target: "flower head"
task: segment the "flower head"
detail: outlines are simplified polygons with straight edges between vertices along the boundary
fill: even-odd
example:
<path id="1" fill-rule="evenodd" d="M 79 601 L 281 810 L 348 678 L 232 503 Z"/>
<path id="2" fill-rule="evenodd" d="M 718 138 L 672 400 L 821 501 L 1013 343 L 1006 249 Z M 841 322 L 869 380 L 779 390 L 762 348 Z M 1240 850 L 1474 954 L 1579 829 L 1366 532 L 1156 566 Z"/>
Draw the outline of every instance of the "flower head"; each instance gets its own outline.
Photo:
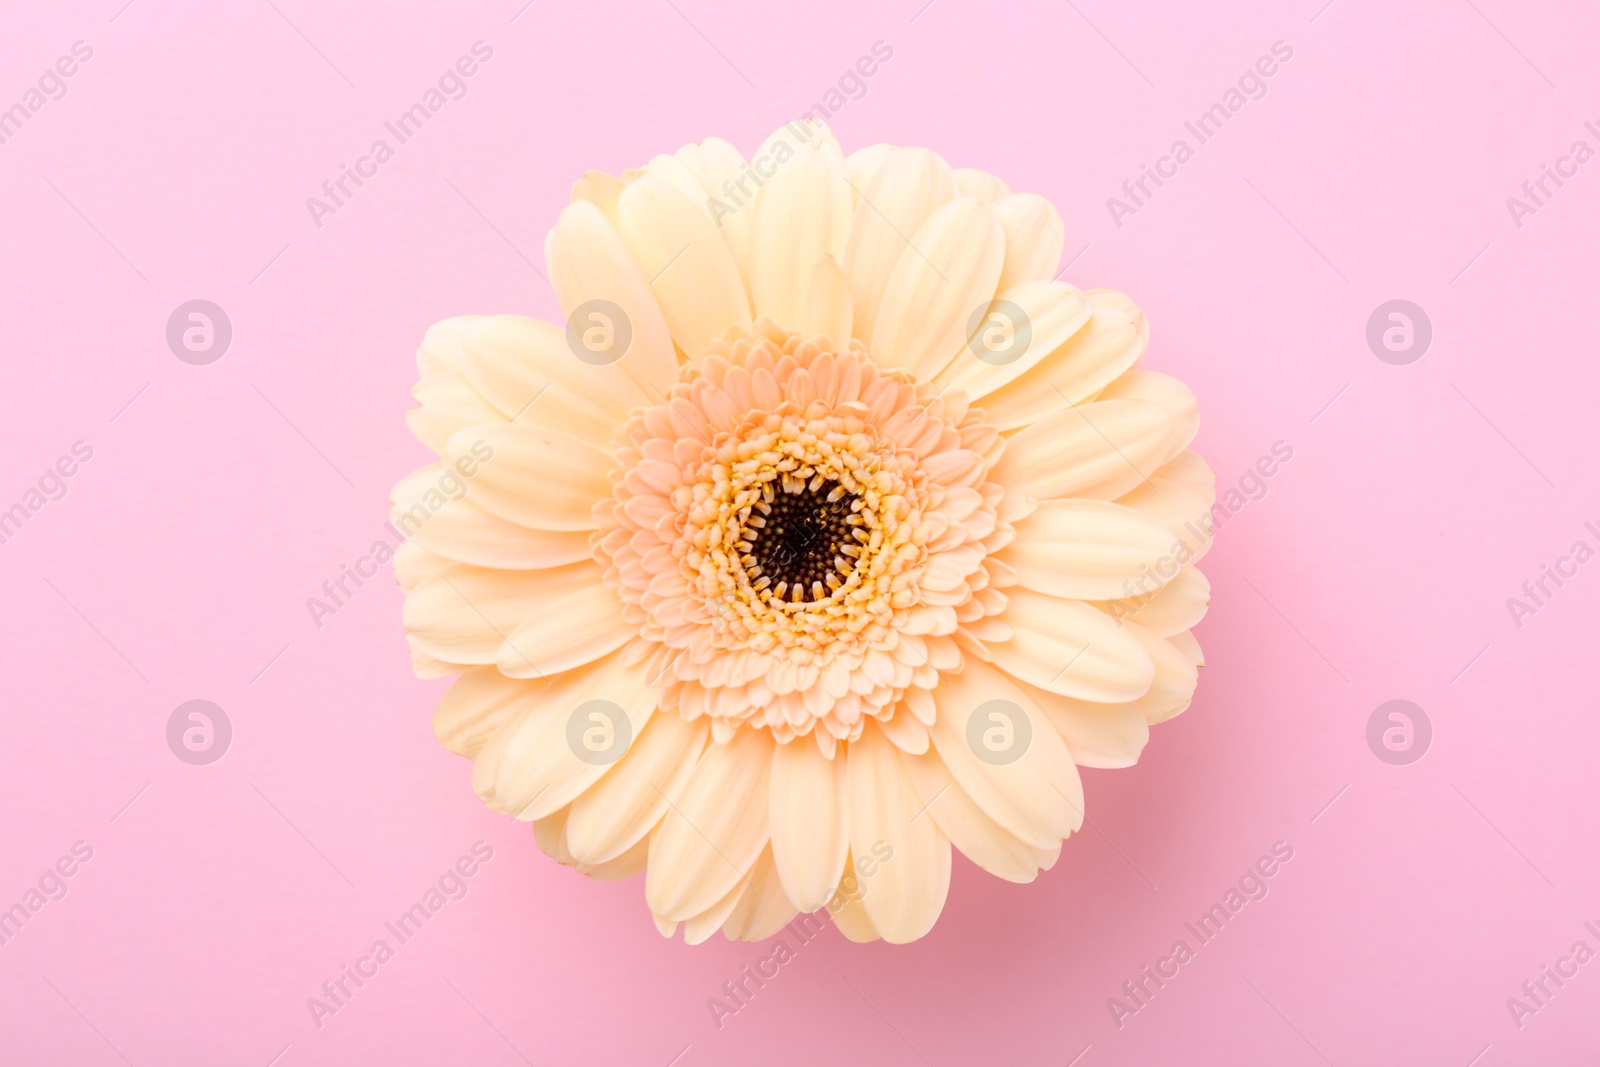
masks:
<path id="1" fill-rule="evenodd" d="M 849 938 L 909 941 L 929 931 L 948 892 L 951 845 L 999 877 L 1026 882 L 1051 865 L 1084 816 L 1078 767 L 1131 765 L 1154 724 L 1188 707 L 1202 657 L 1192 634 L 1210 594 L 1194 563 L 1208 546 L 1212 474 L 1188 446 L 1198 425 L 1194 396 L 1177 380 L 1137 368 L 1149 336 L 1142 313 L 1121 294 L 1056 281 L 1063 227 L 1050 203 L 921 150 L 874 146 L 845 158 L 829 131 L 815 124 L 778 131 L 747 164 L 729 144 L 712 138 L 617 178 L 593 172 L 579 181 L 545 248 L 566 328 L 510 316 L 452 318 L 424 338 L 412 428 L 442 458 L 396 487 L 394 519 L 411 537 L 397 555 L 408 636 L 419 675 L 460 674 L 434 718 L 441 742 L 474 760 L 473 786 L 493 809 L 532 823 L 541 849 L 594 878 L 646 873 L 645 898 L 663 933 L 768 938 L 799 912 L 825 908 Z M 464 492 L 446 502 L 434 486 L 453 471 Z"/>

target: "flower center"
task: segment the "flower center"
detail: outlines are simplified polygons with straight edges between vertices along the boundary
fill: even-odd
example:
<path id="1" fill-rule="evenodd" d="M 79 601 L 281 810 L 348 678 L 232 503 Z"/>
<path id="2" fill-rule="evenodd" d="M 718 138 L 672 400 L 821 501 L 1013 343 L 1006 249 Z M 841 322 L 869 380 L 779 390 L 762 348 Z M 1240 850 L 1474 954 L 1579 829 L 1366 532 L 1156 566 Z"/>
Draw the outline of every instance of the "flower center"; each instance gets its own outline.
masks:
<path id="1" fill-rule="evenodd" d="M 843 584 L 852 571 L 864 533 L 860 533 L 859 497 L 836 483 L 827 489 L 827 481 L 819 477 L 797 486 L 790 482 L 769 501 L 760 501 L 741 531 L 744 567 L 755 591 L 771 590 L 776 599 L 820 601 Z"/>

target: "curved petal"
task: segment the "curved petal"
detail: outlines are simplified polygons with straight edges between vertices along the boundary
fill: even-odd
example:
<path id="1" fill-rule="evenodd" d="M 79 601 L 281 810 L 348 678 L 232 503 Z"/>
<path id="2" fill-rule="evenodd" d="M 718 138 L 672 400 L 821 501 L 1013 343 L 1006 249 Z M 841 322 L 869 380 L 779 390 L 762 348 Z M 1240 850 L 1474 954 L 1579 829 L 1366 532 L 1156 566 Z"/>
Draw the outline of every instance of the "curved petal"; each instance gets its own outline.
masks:
<path id="1" fill-rule="evenodd" d="M 509 677 L 541 677 L 582 666 L 622 647 L 634 635 L 634 628 L 625 622 L 623 603 L 611 585 L 602 581 L 589 585 L 565 589 L 542 598 L 538 610 L 526 617 L 506 638 L 497 657 L 498 668 Z"/>
<path id="2" fill-rule="evenodd" d="M 450 663 L 477 665 L 494 663 L 506 636 L 556 594 L 574 584 L 601 583 L 603 574 L 597 564 L 586 562 L 546 571 L 513 572 L 490 570 L 453 563 L 423 579 L 407 596 L 401 614 L 411 646 L 426 655 Z"/>
<path id="3" fill-rule="evenodd" d="M 753 187 L 748 165 L 735 147 L 725 140 L 713 137 L 703 140 L 698 147 L 699 175 L 705 189 L 707 211 L 735 261 L 747 299 L 753 305 L 750 295 L 750 242 L 754 227 L 753 201 L 760 186 Z M 688 162 L 687 150 L 697 146 L 688 146 L 678 154 Z"/>
<path id="4" fill-rule="evenodd" d="M 1137 702 L 1122 704 L 1093 703 L 1071 699 L 1030 686 L 1023 687 L 1063 739 L 1077 765 L 1100 768 L 1121 768 L 1134 765 L 1149 738 L 1149 721 Z"/>
<path id="5" fill-rule="evenodd" d="M 1190 630 L 1204 618 L 1209 605 L 1210 583 L 1196 566 L 1185 564 L 1161 586 L 1117 599 L 1102 602 L 1096 605 L 1118 622 L 1134 622 L 1158 636 L 1166 636 Z M 1151 584 L 1162 577 L 1158 569 L 1150 574 Z"/>
<path id="6" fill-rule="evenodd" d="M 1168 408 L 1145 400 L 1116 399 L 1080 405 L 1036 422 L 1012 436 L 990 476 L 1006 485 L 1006 490 L 1040 499 L 1075 497 L 1110 500 L 1123 495 L 1150 477 L 1165 456 L 1174 431 Z"/>
<path id="7" fill-rule="evenodd" d="M 608 861 L 644 840 L 668 809 L 670 800 L 681 793 L 702 753 L 710 731 L 707 719 L 688 723 L 677 714 L 655 714 L 610 772 L 573 801 L 568 827 L 569 848 L 582 862 L 597 863 Z"/>
<path id="8" fill-rule="evenodd" d="M 1160 462 L 1164 463 L 1182 453 L 1195 436 L 1199 427 L 1198 401 L 1188 386 L 1176 378 L 1156 372 L 1135 370 L 1129 372 L 1110 385 L 1100 396 L 1099 400 L 1131 399 L 1154 403 L 1167 410 L 1171 426 L 1171 435 L 1167 449 Z"/>
<path id="9" fill-rule="evenodd" d="M 750 884 L 743 887 L 738 903 L 723 926 L 724 936 L 745 941 L 762 941 L 777 933 L 799 912 L 786 895 L 775 865 L 773 849 L 769 846 L 762 854 L 750 874 Z"/>
<path id="10" fill-rule="evenodd" d="M 1130 595 L 1143 574 L 1156 574 L 1156 564 L 1173 553 L 1172 533 L 1165 525 L 1129 507 L 1103 501 L 1070 499 L 1042 501 L 1031 514 L 1015 522 L 1015 540 L 996 556 L 1017 571 L 1018 581 L 1025 587 L 1064 599 L 1113 599 Z"/>
<path id="11" fill-rule="evenodd" d="M 855 856 L 874 856 L 887 849 L 888 856 L 862 885 L 861 902 L 877 933 L 889 943 L 908 943 L 928 933 L 941 912 L 948 892 L 951 869 L 950 843 L 933 818 L 917 817 L 923 805 L 899 753 L 873 722 L 868 722 L 860 738 L 848 745 L 847 766 L 850 789 L 851 853 Z"/>
<path id="12" fill-rule="evenodd" d="M 832 256 L 818 261 L 808 284 L 805 316 L 800 328 L 802 335 L 809 337 L 824 336 L 832 340 L 837 348 L 847 346 L 851 336 L 853 316 L 853 302 L 847 279 Z"/>
<path id="13" fill-rule="evenodd" d="M 675 342 L 692 360 L 703 353 L 709 341 L 720 338 L 732 327 L 748 334 L 752 326 L 748 302 L 736 262 L 702 207 L 659 178 L 645 176 L 622 191 L 618 206 L 618 227 L 635 260 L 643 268 Z"/>
<path id="14" fill-rule="evenodd" d="M 772 848 L 778 874 L 789 897 L 801 911 L 812 912 L 823 906 L 835 891 L 849 846 L 849 797 L 844 758 L 827 759 L 807 738 L 775 747 L 769 797 Z"/>
<path id="15" fill-rule="evenodd" d="M 677 377 L 677 360 L 665 320 L 647 278 L 612 224 L 595 204 L 582 200 L 565 207 L 547 238 L 546 256 L 551 282 L 566 316 L 571 316 L 583 305 L 594 300 L 606 300 L 616 305 L 626 317 L 631 340 L 625 352 L 615 361 L 649 397 L 670 387 Z"/>
<path id="16" fill-rule="evenodd" d="M 587 531 L 561 532 L 535 530 L 498 518 L 457 493 L 470 492 L 470 482 L 440 462 L 406 475 L 391 492 L 390 522 L 398 534 L 443 559 L 493 569 L 527 570 L 554 567 L 591 558 Z"/>
<path id="17" fill-rule="evenodd" d="M 1051 867 L 1059 855 L 1060 842 L 1047 849 L 1036 848 L 1022 841 L 991 818 L 958 785 L 935 750 L 905 759 L 908 769 L 928 812 L 951 840 L 952 845 L 985 871 L 1011 882 L 1024 883 L 1033 881 L 1040 870 Z"/>
<path id="18" fill-rule="evenodd" d="M 437 454 L 444 454 L 446 443 L 452 435 L 463 428 L 486 423 L 503 423 L 506 419 L 480 395 L 459 371 L 446 371 L 423 378 L 412 387 L 412 395 L 421 406 L 406 412 L 407 425 L 418 440 Z"/>
<path id="19" fill-rule="evenodd" d="M 755 219 L 751 242 L 750 279 L 755 312 L 788 329 L 796 329 L 805 318 L 807 289 L 816 262 L 824 256 L 841 257 L 851 215 L 851 195 L 842 155 L 830 137 L 807 142 L 779 131 L 754 158 L 754 170 L 766 179 L 755 205 Z"/>
<path id="20" fill-rule="evenodd" d="M 994 208 L 1005 232 L 1006 246 L 1005 262 L 998 287 L 1003 290 L 1026 282 L 1047 280 L 1055 277 L 1058 271 L 1064 243 L 1064 226 L 1058 211 L 1048 200 L 1035 194 L 1014 194 L 995 201 Z"/>
<path id="21" fill-rule="evenodd" d="M 424 378 L 436 374 L 459 369 L 458 354 L 461 334 L 482 316 L 467 315 L 452 317 L 439 321 L 428 328 L 417 352 L 417 363 L 419 376 Z"/>
<path id="22" fill-rule="evenodd" d="M 996 293 L 975 335 L 935 379 L 935 384 L 960 389 L 976 402 L 1013 381 L 1062 346 L 1088 322 L 1093 311 L 1085 293 L 1064 282 L 1034 280 Z"/>
<path id="23" fill-rule="evenodd" d="M 933 744 L 941 760 L 962 790 L 987 816 L 1026 844 L 1038 849 L 1051 850 L 1081 825 L 1083 805 L 1082 786 L 1068 749 L 1020 685 L 994 667 L 976 660 L 960 673 L 944 678 L 935 693 L 939 713 L 932 729 Z M 997 748 L 989 744 L 994 737 L 1004 742 Z"/>
<path id="24" fill-rule="evenodd" d="M 944 368 L 966 344 L 973 315 L 992 301 L 1004 258 L 1004 233 L 991 208 L 965 195 L 940 206 L 916 232 L 891 272 L 874 326 L 870 349 L 879 364 L 911 370 L 921 379 L 930 379 Z"/>
<path id="25" fill-rule="evenodd" d="M 564 330 L 539 320 L 520 316 L 498 315 L 481 317 L 464 333 L 461 346 L 461 369 L 475 390 L 503 416 L 504 421 L 537 424 L 590 441 L 597 446 L 607 447 L 618 429 L 625 423 L 632 408 L 653 402 L 617 364 L 597 366 L 574 357 Z"/>
<path id="26" fill-rule="evenodd" d="M 608 475 L 615 462 L 609 454 L 581 439 L 533 425 L 502 423 L 470 427 L 457 432 L 449 441 L 446 454 L 454 462 L 465 459 L 477 465 L 471 490 L 474 503 L 502 519 L 532 528 L 553 531 L 591 530 L 596 526 L 592 513 L 595 503 L 613 495 Z"/>
<path id="27" fill-rule="evenodd" d="M 770 839 L 767 801 L 773 743 L 767 730 L 742 729 L 726 744 L 713 744 L 704 752 L 680 798 L 672 805 L 652 839 L 645 891 L 651 912 L 670 921 L 683 921 L 712 907 L 747 878 L 746 874 Z"/>
<path id="28" fill-rule="evenodd" d="M 1150 656 L 1140 642 L 1103 612 L 1081 602 L 1056 598 L 1018 586 L 1007 589 L 1008 604 L 1000 617 L 1012 630 L 1011 639 L 988 644 L 994 664 L 1019 680 L 1054 693 L 1085 700 L 1112 703 L 1134 700 L 1148 692 L 1156 672 Z"/>
<path id="29" fill-rule="evenodd" d="M 435 736 L 447 750 L 470 759 L 475 759 L 485 742 L 513 715 L 527 709 L 543 686 L 539 683 L 507 678 L 492 667 L 479 667 L 463 671 L 437 705 L 432 722 Z"/>
<path id="30" fill-rule="evenodd" d="M 627 664 L 622 656 L 614 654 L 578 669 L 549 677 L 530 707 L 509 719 L 484 747 L 473 769 L 473 788 L 491 809 L 522 821 L 543 819 L 568 805 L 616 764 L 581 758 L 570 740 L 573 716 L 588 716 L 584 706 L 596 701 L 605 701 L 625 715 L 630 732 L 629 745 L 638 739 L 656 707 L 656 692 L 647 684 L 644 664 Z M 621 723 L 613 720 L 609 728 L 620 731 Z M 564 844 L 568 862 L 576 861 Z"/>
<path id="31" fill-rule="evenodd" d="M 843 262 L 855 305 L 854 335 L 865 342 L 872 336 L 882 298 L 894 268 L 908 247 L 909 235 L 916 234 L 932 213 L 957 195 L 953 172 L 938 155 L 926 149 L 882 147 L 884 151 L 868 159 L 861 153 L 851 156 L 851 183 L 859 195 L 844 252 Z"/>
<path id="32" fill-rule="evenodd" d="M 960 195 L 973 197 L 985 203 L 995 203 L 1011 195 L 1011 190 L 1005 182 L 997 177 L 980 170 L 969 168 L 959 168 L 954 173 Z"/>
<path id="33" fill-rule="evenodd" d="M 988 418 L 1001 430 L 1014 429 L 1092 398 L 1137 363 L 1147 347 L 1149 328 L 1142 311 L 1121 293 L 1103 289 L 1084 292 L 1092 311 L 1088 322 L 1076 333 L 1013 380 L 984 396 L 982 406 Z"/>

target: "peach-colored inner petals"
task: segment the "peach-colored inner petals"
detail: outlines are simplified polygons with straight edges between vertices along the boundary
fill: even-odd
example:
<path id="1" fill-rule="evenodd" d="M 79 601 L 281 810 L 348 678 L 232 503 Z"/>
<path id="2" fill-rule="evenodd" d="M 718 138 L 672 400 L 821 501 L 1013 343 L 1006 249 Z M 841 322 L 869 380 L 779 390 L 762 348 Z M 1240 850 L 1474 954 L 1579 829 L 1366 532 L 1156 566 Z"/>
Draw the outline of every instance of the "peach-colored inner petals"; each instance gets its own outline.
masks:
<path id="1" fill-rule="evenodd" d="M 735 331 L 684 367 L 664 403 L 637 412 L 620 434 L 613 498 L 597 505 L 596 551 L 640 636 L 629 655 L 648 658 L 662 688 L 662 706 L 691 719 L 707 714 L 720 741 L 732 736 L 740 724 L 769 728 L 781 743 L 812 732 L 829 756 L 837 742 L 859 739 L 866 718 L 921 717 L 941 671 L 960 670 L 962 654 L 952 636 L 960 625 L 1004 610 L 1005 597 L 991 587 L 986 557 L 1012 539 L 1011 527 L 996 517 L 1003 491 L 987 480 L 1004 442 L 961 392 L 918 385 L 908 373 L 877 367 L 857 339 L 840 352 L 827 337 L 801 339 L 762 320 L 751 337 Z M 784 531 L 767 525 L 800 513 L 820 515 L 805 567 L 785 564 Z M 790 585 L 784 577 L 807 574 L 810 586 Z"/>

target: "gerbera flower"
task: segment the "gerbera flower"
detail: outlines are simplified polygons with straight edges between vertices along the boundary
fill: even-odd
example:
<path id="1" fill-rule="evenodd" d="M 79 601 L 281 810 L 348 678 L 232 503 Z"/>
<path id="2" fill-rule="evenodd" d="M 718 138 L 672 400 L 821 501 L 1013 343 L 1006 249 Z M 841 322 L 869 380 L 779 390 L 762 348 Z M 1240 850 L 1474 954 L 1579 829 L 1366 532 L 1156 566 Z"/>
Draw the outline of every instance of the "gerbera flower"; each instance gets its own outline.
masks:
<path id="1" fill-rule="evenodd" d="M 920 149 L 875 146 L 844 157 L 831 132 L 816 124 L 775 133 L 748 164 L 729 143 L 712 138 L 617 178 L 593 172 L 579 181 L 545 244 L 549 274 L 568 323 L 507 316 L 453 318 L 430 329 L 421 347 L 413 431 L 442 458 L 397 486 L 394 518 L 417 532 L 397 554 L 407 632 L 419 676 L 460 675 L 435 714 L 439 740 L 474 762 L 473 787 L 492 809 L 531 823 L 545 853 L 599 880 L 645 872 L 645 898 L 663 934 L 766 939 L 795 916 L 827 906 L 848 938 L 907 942 L 928 933 L 946 901 L 953 845 L 986 871 L 1022 883 L 1051 867 L 1084 815 L 1078 766 L 1121 767 L 1135 762 L 1153 725 L 1187 708 L 1203 657 L 1190 631 L 1206 611 L 1209 587 L 1192 562 L 1205 550 L 1214 479 L 1188 446 L 1197 429 L 1196 399 L 1178 380 L 1137 368 L 1149 336 L 1143 314 L 1122 294 L 1056 281 L 1064 227 L 1050 203 Z M 423 500 L 443 479 L 470 488 L 442 510 Z"/>

